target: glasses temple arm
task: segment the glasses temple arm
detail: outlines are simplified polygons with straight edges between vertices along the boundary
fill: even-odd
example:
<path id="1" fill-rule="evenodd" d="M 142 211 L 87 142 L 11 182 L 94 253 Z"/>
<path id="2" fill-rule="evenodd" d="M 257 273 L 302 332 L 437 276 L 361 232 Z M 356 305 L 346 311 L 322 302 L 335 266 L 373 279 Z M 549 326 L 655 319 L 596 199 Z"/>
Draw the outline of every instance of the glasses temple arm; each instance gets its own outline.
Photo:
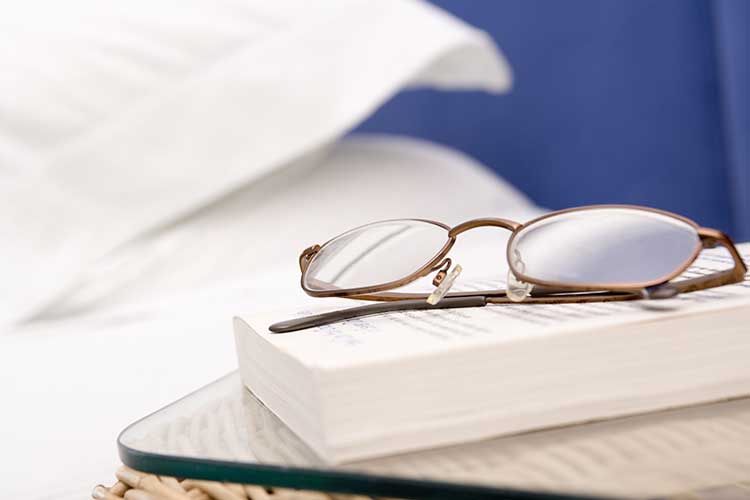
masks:
<path id="1" fill-rule="evenodd" d="M 446 297 L 435 305 L 430 305 L 424 298 L 381 302 L 349 308 L 278 322 L 269 326 L 269 331 L 279 334 L 307 329 L 371 315 L 397 311 L 442 309 L 472 307 L 482 307 L 488 304 L 513 304 L 506 296 L 473 295 L 460 297 Z M 597 302 L 631 300 L 641 298 L 638 293 L 618 292 L 603 292 L 590 294 L 575 294 L 564 296 L 554 296 L 530 297 L 523 303 L 543 303 L 548 304 Z"/>
<path id="2" fill-rule="evenodd" d="M 734 266 L 730 269 L 716 272 L 706 276 L 688 279 L 673 283 L 681 293 L 695 291 L 735 283 L 742 282 L 747 272 L 747 267 L 740 254 L 730 237 L 724 233 L 718 230 L 709 228 L 699 228 L 698 233 L 705 249 L 715 248 L 722 245 L 730 254 L 734 262 Z"/>
<path id="3" fill-rule="evenodd" d="M 709 275 L 672 282 L 669 284 L 676 288 L 679 293 L 685 293 L 740 282 L 744 280 L 747 271 L 747 267 L 733 242 L 729 236 L 719 230 L 708 228 L 699 228 L 698 233 L 704 249 L 714 248 L 718 246 L 723 246 L 730 254 L 734 262 L 734 266 L 730 269 L 715 272 Z"/>
<path id="4" fill-rule="evenodd" d="M 469 297 L 453 297 L 445 298 L 435 305 L 428 304 L 424 299 L 414 300 L 406 300 L 390 302 L 381 302 L 314 315 L 273 323 L 268 329 L 273 333 L 286 333 L 330 324 L 345 320 L 389 312 L 409 310 L 423 310 L 470 307 L 484 307 L 487 303 L 485 296 L 471 296 Z"/>

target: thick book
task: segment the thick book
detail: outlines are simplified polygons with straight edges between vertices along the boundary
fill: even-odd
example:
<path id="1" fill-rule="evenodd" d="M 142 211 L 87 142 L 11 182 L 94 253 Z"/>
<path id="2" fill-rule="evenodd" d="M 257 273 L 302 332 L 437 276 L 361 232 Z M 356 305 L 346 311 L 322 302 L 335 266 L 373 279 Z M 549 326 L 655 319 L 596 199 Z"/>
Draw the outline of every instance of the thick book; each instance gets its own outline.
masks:
<path id="1" fill-rule="evenodd" d="M 324 309 L 287 309 L 235 320 L 235 335 L 242 382 L 326 462 L 338 463 L 540 429 L 623 416 L 750 395 L 750 282 L 746 282 L 682 295 L 670 300 L 546 305 L 499 305 L 464 309 L 393 312 L 285 334 L 272 334 L 267 327 L 275 321 L 358 304 L 352 300 L 329 299 Z M 706 274 L 732 265 L 729 257 L 717 251 L 706 251 L 682 277 Z M 746 256 L 750 246 L 744 243 L 739 250 Z"/>

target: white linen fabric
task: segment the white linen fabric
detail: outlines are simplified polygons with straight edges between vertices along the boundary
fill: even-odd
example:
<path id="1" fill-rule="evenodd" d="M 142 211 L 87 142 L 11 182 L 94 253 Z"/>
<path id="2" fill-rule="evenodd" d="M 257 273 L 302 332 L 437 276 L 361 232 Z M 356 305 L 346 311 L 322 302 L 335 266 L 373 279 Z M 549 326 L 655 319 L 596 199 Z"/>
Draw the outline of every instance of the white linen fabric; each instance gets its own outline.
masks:
<path id="1" fill-rule="evenodd" d="M 0 460 L 3 466 L 0 497 L 36 500 L 85 498 L 94 483 L 109 480 L 118 463 L 115 442 L 118 432 L 133 421 L 237 367 L 230 318 L 293 302 L 301 305 L 323 301 L 306 296 L 299 287 L 298 253 L 302 247 L 359 223 L 383 217 L 426 216 L 452 223 L 468 217 L 494 215 L 525 220 L 540 213 L 524 196 L 476 162 L 459 153 L 425 142 L 381 136 L 346 138 L 304 166 L 292 166 L 138 242 L 129 251 L 130 262 L 144 259 L 143 273 L 127 273 L 128 280 L 122 280 L 117 266 L 102 266 L 68 302 L 60 303 L 42 319 L 16 327 L 0 338 L 0 392 L 3 396 Z M 106 294 L 84 290 L 99 290 L 97 282 L 122 284 Z M 160 254 L 158 247 L 173 249 Z M 350 208 L 357 201 L 359 210 Z"/>
<path id="2" fill-rule="evenodd" d="M 358 226 L 377 220 L 408 217 L 434 219 L 453 225 L 474 217 L 495 216 L 524 219 L 536 210 L 525 196 L 479 163 L 454 150 L 423 141 L 394 136 L 354 135 L 233 193 L 215 203 L 158 231 L 147 234 L 102 259 L 87 269 L 61 299 L 39 313 L 40 318 L 60 317 L 126 303 L 143 302 L 212 286 L 227 281 L 253 282 L 255 275 L 273 269 L 285 269 L 288 284 L 298 287 L 297 258 L 303 249 Z"/>
<path id="3" fill-rule="evenodd" d="M 403 0 L 328 0 L 324 1 L 196 0 L 144 0 L 120 3 L 79 0 L 64 3 L 34 0 L 4 5 L 0 13 L 0 309 L 0 326 L 35 316 L 86 277 L 81 274 L 93 262 L 140 235 L 169 223 L 336 139 L 400 89 L 409 84 L 502 91 L 510 85 L 510 70 L 487 36 L 425 3 Z"/>
<path id="4" fill-rule="evenodd" d="M 124 3 L 31 0 L 0 7 L 0 334 L 0 393 L 3 397 L 0 497 L 6 498 L 85 498 L 94 482 L 107 481 L 118 462 L 114 438 L 125 425 L 236 367 L 230 317 L 274 306 L 274 300 L 306 302 L 298 284 L 297 252 L 304 246 L 357 224 L 387 217 L 430 217 L 449 223 L 476 215 L 501 215 L 522 220 L 539 212 L 522 194 L 464 155 L 427 143 L 389 137 L 339 138 L 397 91 L 411 84 L 502 91 L 510 85 L 510 70 L 487 36 L 427 4 L 408 0 L 261 1 L 257 0 L 141 0 Z"/>

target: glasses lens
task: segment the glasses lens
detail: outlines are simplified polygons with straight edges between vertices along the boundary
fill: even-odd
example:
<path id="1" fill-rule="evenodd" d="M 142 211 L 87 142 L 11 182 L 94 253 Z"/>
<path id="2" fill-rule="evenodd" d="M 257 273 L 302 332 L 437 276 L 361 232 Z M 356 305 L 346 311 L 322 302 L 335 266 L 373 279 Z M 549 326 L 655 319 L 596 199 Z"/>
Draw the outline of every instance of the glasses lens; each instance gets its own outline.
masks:
<path id="1" fill-rule="evenodd" d="M 619 286 L 660 281 L 682 267 L 701 245 L 695 228 L 682 220 L 659 213 L 630 208 L 601 208 L 564 213 L 541 220 L 521 230 L 512 241 L 509 250 L 509 263 L 514 272 L 532 280 L 560 284 L 598 287 Z"/>
<path id="2" fill-rule="evenodd" d="M 418 270 L 432 260 L 440 251 L 448 241 L 447 230 L 439 225 L 423 221 L 408 219 L 378 222 L 349 231 L 325 244 L 314 257 L 304 275 L 304 286 L 310 290 L 348 289 L 375 286 L 403 279 Z"/>

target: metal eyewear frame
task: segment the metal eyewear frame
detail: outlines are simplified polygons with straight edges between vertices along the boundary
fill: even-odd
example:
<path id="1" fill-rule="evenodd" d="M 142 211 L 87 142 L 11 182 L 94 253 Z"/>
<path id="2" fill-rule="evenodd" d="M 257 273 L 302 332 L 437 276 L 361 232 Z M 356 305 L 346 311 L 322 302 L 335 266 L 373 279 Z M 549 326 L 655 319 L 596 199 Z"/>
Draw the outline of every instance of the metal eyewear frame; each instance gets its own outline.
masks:
<path id="1" fill-rule="evenodd" d="M 316 255 L 337 236 L 322 245 L 314 245 L 305 249 L 300 255 L 301 285 L 306 293 L 315 297 L 339 297 L 378 302 L 371 304 L 275 323 L 268 328 L 273 333 L 282 333 L 305 329 L 354 318 L 393 311 L 473 307 L 480 307 L 490 304 L 556 304 L 669 298 L 679 294 L 740 282 L 744 279 L 747 268 L 732 240 L 721 231 L 700 226 L 690 219 L 669 212 L 647 207 L 628 205 L 593 205 L 552 212 L 522 224 L 508 219 L 496 218 L 473 219 L 451 227 L 440 222 L 424 219 L 409 219 L 436 225 L 447 231 L 447 241 L 432 259 L 414 272 L 398 280 L 371 286 L 345 289 L 320 287 L 314 289 L 307 286 L 306 272 Z M 573 284 L 535 279 L 515 270 L 510 252 L 513 241 L 520 231 L 546 219 L 563 214 L 608 208 L 625 208 L 649 212 L 672 218 L 687 224 L 695 230 L 699 240 L 689 258 L 669 274 L 650 281 L 621 284 Z M 448 292 L 444 298 L 436 304 L 427 303 L 428 293 L 408 293 L 392 291 L 437 271 L 432 284 L 439 286 L 452 264 L 448 255 L 460 234 L 479 227 L 497 227 L 512 232 L 506 247 L 506 258 L 517 280 L 534 285 L 531 294 L 520 302 L 509 298 L 505 289 L 464 292 Z M 718 271 L 709 275 L 675 281 L 697 258 L 702 250 L 720 246 L 727 248 L 735 264 L 731 269 Z"/>

